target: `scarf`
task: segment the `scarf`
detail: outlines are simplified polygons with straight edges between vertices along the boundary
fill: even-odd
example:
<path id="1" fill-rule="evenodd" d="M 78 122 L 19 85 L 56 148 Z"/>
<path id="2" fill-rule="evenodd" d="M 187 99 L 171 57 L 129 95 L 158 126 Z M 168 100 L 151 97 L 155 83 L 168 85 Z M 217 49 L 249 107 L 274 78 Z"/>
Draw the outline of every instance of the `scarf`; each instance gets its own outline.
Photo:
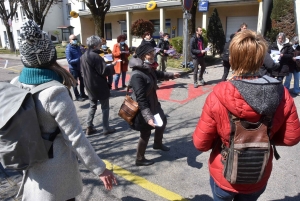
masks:
<path id="1" fill-rule="evenodd" d="M 63 80 L 61 76 L 60 76 L 55 72 L 49 69 L 43 68 L 32 68 L 24 67 L 21 73 L 20 72 L 19 81 L 22 83 L 32 85 L 37 85 L 41 84 L 54 80 L 58 81 L 62 84 Z"/>

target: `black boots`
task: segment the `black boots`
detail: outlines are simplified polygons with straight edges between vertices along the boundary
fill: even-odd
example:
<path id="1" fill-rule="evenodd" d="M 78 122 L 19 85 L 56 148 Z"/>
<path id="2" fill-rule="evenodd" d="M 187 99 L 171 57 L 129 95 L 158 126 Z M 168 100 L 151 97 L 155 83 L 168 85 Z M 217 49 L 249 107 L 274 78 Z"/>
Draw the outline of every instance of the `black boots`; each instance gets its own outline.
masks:
<path id="1" fill-rule="evenodd" d="M 146 148 L 148 143 L 148 140 L 149 138 L 145 140 L 141 138 L 140 138 L 138 143 L 137 150 L 137 154 L 135 164 L 137 166 L 148 166 L 154 164 L 154 162 L 150 160 L 148 160 L 144 157 Z"/>
<path id="2" fill-rule="evenodd" d="M 163 151 L 169 151 L 170 149 L 170 148 L 162 144 L 160 144 L 154 143 L 153 145 L 153 149 L 159 149 Z"/>
<path id="3" fill-rule="evenodd" d="M 148 166 L 154 164 L 154 162 L 150 160 L 148 160 L 145 158 L 144 158 L 141 160 L 136 159 L 135 165 L 138 166 Z"/>

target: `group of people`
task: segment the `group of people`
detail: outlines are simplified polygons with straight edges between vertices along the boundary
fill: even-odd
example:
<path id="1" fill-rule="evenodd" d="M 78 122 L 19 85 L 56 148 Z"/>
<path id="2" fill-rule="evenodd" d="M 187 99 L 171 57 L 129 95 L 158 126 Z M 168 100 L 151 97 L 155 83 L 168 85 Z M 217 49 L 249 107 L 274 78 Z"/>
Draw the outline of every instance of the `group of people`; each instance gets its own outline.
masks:
<path id="1" fill-rule="evenodd" d="M 108 77 L 115 73 L 115 67 L 119 61 L 114 61 L 108 66 L 100 55 L 104 44 L 99 36 L 91 36 L 86 39 L 87 49 L 78 60 L 70 59 L 74 71 L 80 72 L 69 72 L 57 64 L 55 47 L 46 33 L 42 31 L 34 21 L 30 20 L 22 25 L 19 41 L 21 57 L 24 67 L 18 78 L 24 88 L 30 90 L 44 83 L 54 80 L 60 82 L 63 86 L 54 86 L 40 92 L 34 96 L 40 125 L 42 133 L 50 135 L 59 127 L 61 133 L 54 139 L 53 158 L 35 165 L 24 173 L 21 188 L 23 192 L 23 200 L 67 200 L 72 201 L 82 190 L 82 183 L 77 160 L 79 158 L 86 167 L 103 181 L 106 189 L 110 190 L 117 182 L 112 172 L 106 169 L 105 163 L 97 155 L 84 133 L 76 113 L 76 109 L 69 94 L 69 88 L 77 84 L 73 74 L 82 75 L 79 85 L 84 84 L 90 101 L 90 107 L 87 122 L 89 134 L 95 132 L 93 120 L 99 99 L 103 113 L 103 125 L 104 135 L 115 131 L 108 125 L 109 105 L 109 90 Z M 255 123 L 264 116 L 271 116 L 273 122 L 269 137 L 275 145 L 290 146 L 297 144 L 300 139 L 300 125 L 295 105 L 287 89 L 282 86 L 281 82 L 267 75 L 259 76 L 259 70 L 264 59 L 267 49 L 265 41 L 261 36 L 250 30 L 246 30 L 237 33 L 232 39 L 229 49 L 229 62 L 235 75 L 229 81 L 219 83 L 208 96 L 205 102 L 202 113 L 193 135 L 193 142 L 196 148 L 201 151 L 213 150 L 209 158 L 210 180 L 214 200 L 256 200 L 265 190 L 272 168 L 272 155 L 267 162 L 266 169 L 261 179 L 255 184 L 231 184 L 224 178 L 221 149 L 230 145 L 231 128 L 229 112 L 239 118 Z M 138 167 L 152 165 L 154 161 L 146 159 L 145 153 L 152 130 L 154 130 L 154 140 L 153 149 L 159 149 L 163 151 L 170 151 L 169 147 L 165 146 L 162 141 L 167 119 L 158 100 L 156 92 L 158 79 L 174 79 L 179 77 L 180 73 L 173 73 L 156 70 L 157 64 L 155 60 L 156 52 L 150 38 L 146 36 L 142 44 L 137 48 L 134 56 L 128 62 L 128 66 L 133 69 L 129 85 L 133 91 L 131 96 L 138 104 L 139 110 L 132 123 L 131 128 L 140 132 L 135 163 Z M 201 37 L 202 30 L 198 27 L 196 37 L 191 41 L 194 48 L 195 62 L 202 63 L 203 55 L 203 41 Z M 128 49 L 121 47 L 123 38 L 119 38 L 119 42 L 112 51 L 123 61 Z M 76 38 L 73 34 L 70 38 L 70 48 L 75 51 Z M 158 113 L 163 122 L 162 126 L 155 125 L 154 118 Z M 205 83 L 200 76 L 200 84 Z M 84 95 L 83 91 L 79 95 L 82 99 Z M 162 58 L 166 52 L 162 49 Z"/>
<path id="2" fill-rule="evenodd" d="M 298 36 L 294 37 L 291 42 L 287 39 L 285 33 L 281 32 L 277 35 L 275 43 L 268 44 L 268 50 L 265 54 L 264 60 L 259 71 L 261 76 L 266 75 L 277 78 L 282 83 L 285 76 L 284 86 L 288 89 L 290 88 L 291 79 L 294 75 L 294 87 L 292 91 L 293 94 L 300 95 L 299 81 L 300 61 L 295 58 L 300 55 L 300 51 L 299 40 Z M 231 65 L 230 66 L 229 59 L 230 55 L 229 52 L 229 48 L 232 40 L 237 33 L 247 30 L 247 23 L 242 23 L 236 33 L 230 35 L 230 39 L 224 46 L 224 50 L 222 60 L 223 58 L 224 73 L 222 77 L 222 81 L 226 81 L 228 76 Z M 280 57 L 271 57 L 277 55 Z M 272 52 L 275 51 L 275 53 Z"/>
<path id="3" fill-rule="evenodd" d="M 14 78 L 13 82 L 18 81 L 23 88 L 29 90 L 33 89 L 41 84 L 54 80 L 62 85 L 47 88 L 34 96 L 39 124 L 44 137 L 49 137 L 58 127 L 60 131 L 53 143 L 53 158 L 35 165 L 24 172 L 20 191 L 23 195 L 22 200 L 64 200 L 73 201 L 82 190 L 82 183 L 79 170 L 78 159 L 92 172 L 102 180 L 106 189 L 110 191 L 117 182 L 112 172 L 106 169 L 105 163 L 97 155 L 83 131 L 77 115 L 69 90 L 72 86 L 77 100 L 89 98 L 90 104 L 87 120 L 86 135 L 96 133 L 93 123 L 98 101 L 100 102 L 102 111 L 103 134 L 107 135 L 116 131 L 109 126 L 109 102 L 110 90 L 108 78 L 115 74 L 119 74 L 115 80 L 117 83 L 123 69 L 121 64 L 120 71 L 116 71 L 116 66 L 123 61 L 132 68 L 133 74 L 129 83 L 133 89 L 132 97 L 138 104 L 140 109 L 131 126 L 135 130 L 140 132 L 140 138 L 137 145 L 136 166 L 146 166 L 155 163 L 145 158 L 145 152 L 151 134 L 151 130 L 155 130 L 153 149 L 158 149 L 169 152 L 169 147 L 165 146 L 162 141 L 165 128 L 167 121 L 156 94 L 158 79 L 174 79 L 179 77 L 179 73 L 169 73 L 156 70 L 157 64 L 155 60 L 156 52 L 153 46 L 149 43 L 142 44 L 137 48 L 135 56 L 130 60 L 126 60 L 129 54 L 127 45 L 123 42 L 127 39 L 123 35 L 118 38 L 118 43 L 113 47 L 114 62 L 107 64 L 101 56 L 106 46 L 101 38 L 94 35 L 87 38 L 86 43 L 87 47 L 82 55 L 77 39 L 74 35 L 70 35 L 70 43 L 66 49 L 67 59 L 69 63 L 69 72 L 58 64 L 55 47 L 48 35 L 41 30 L 32 19 L 22 24 L 19 42 L 21 57 L 24 67 L 19 77 Z M 155 114 L 160 114 L 164 124 L 159 127 L 153 123 Z M 78 78 L 80 82 L 80 94 L 77 90 Z"/>

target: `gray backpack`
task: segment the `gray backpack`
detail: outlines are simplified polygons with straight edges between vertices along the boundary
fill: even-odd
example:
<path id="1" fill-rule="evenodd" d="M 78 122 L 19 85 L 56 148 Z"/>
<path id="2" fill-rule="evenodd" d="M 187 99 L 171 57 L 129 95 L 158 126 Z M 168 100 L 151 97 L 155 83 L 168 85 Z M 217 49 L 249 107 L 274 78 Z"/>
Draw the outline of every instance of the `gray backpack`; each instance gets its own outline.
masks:
<path id="1" fill-rule="evenodd" d="M 51 134 L 49 139 L 43 139 L 38 120 L 33 96 L 37 93 L 52 86 L 63 86 L 62 84 L 56 81 L 52 81 L 37 86 L 30 91 L 20 88 L 20 84 L 17 80 L 17 83 L 9 84 L 11 83 L 0 82 L 0 161 L 4 167 L 4 168 L 18 170 L 27 170 L 35 164 L 46 160 L 53 157 L 53 150 L 52 145 L 55 138 L 60 132 L 58 127 L 55 132 Z"/>

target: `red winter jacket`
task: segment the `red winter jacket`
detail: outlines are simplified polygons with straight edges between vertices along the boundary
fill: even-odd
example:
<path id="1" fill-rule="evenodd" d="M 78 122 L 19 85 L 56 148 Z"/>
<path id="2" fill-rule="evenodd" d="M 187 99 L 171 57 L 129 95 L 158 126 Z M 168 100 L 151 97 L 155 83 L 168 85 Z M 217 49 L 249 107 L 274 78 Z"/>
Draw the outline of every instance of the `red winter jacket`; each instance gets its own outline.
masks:
<path id="1" fill-rule="evenodd" d="M 228 191 L 246 194 L 252 193 L 260 190 L 266 185 L 272 170 L 272 155 L 271 155 L 263 177 L 257 184 L 230 184 L 222 174 L 223 166 L 220 153 L 221 149 L 221 140 L 228 148 L 230 135 L 230 126 L 228 114 L 228 110 L 234 115 L 240 118 L 243 118 L 251 122 L 258 122 L 262 114 L 267 115 L 275 113 L 273 121 L 273 126 L 271 130 L 271 138 L 277 145 L 288 146 L 292 146 L 298 143 L 300 139 L 300 125 L 296 108 L 294 102 L 287 89 L 284 88 L 281 83 L 276 83 L 275 79 L 266 76 L 255 80 L 222 82 L 215 86 L 213 90 L 207 98 L 200 118 L 193 135 L 194 146 L 201 151 L 207 151 L 212 149 L 209 160 L 209 169 L 210 173 L 217 185 L 223 189 Z M 267 78 L 270 81 L 264 81 L 263 78 Z"/>

